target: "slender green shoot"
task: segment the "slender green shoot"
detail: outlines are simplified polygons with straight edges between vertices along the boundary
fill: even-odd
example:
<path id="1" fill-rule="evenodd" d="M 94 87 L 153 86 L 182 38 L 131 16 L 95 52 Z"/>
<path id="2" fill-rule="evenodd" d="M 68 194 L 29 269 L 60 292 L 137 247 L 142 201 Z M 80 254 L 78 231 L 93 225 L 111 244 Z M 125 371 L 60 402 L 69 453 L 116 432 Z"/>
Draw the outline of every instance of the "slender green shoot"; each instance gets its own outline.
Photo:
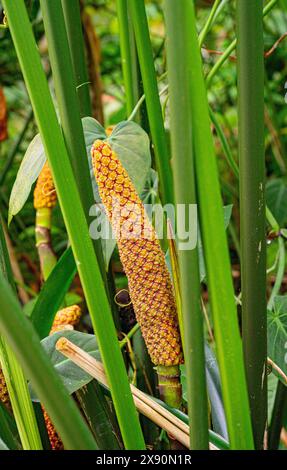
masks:
<path id="1" fill-rule="evenodd" d="M 211 11 L 207 20 L 202 30 L 199 35 L 199 47 L 201 48 L 207 35 L 211 28 L 216 16 L 219 9 L 224 2 L 225 4 L 225 0 L 215 0 L 212 6 Z"/>
<path id="2" fill-rule="evenodd" d="M 90 95 L 89 80 L 85 56 L 85 46 L 83 36 L 81 18 L 80 4 L 79 0 L 62 0 L 62 6 L 64 14 L 72 62 L 78 97 L 79 99 L 81 113 L 81 117 L 90 116 L 92 115 L 92 111 Z"/>
<path id="3" fill-rule="evenodd" d="M 17 53 L 46 153 L 51 168 L 56 189 L 68 234 L 79 273 L 99 347 L 102 359 L 111 388 L 113 400 L 124 442 L 127 449 L 143 449 L 145 446 L 135 407 L 132 398 L 124 364 L 121 354 L 108 300 L 105 287 L 94 251 L 81 201 L 70 163 L 61 129 L 59 125 L 45 76 L 43 70 L 31 27 L 23 0 L 16 0 L 12 2 L 4 0 L 3 4 L 8 17 L 9 26 Z M 43 403 L 50 413 L 44 398 Z M 75 222 L 75 213 L 77 217 Z"/>
<path id="4" fill-rule="evenodd" d="M 135 36 L 139 61 L 144 89 L 151 134 L 154 147 L 156 167 L 159 177 L 160 193 L 163 205 L 173 202 L 173 184 L 169 153 L 167 143 L 159 95 L 153 57 L 153 52 L 149 34 L 148 24 L 146 14 L 144 0 L 129 0 L 129 7 L 131 15 Z"/>
<path id="5" fill-rule="evenodd" d="M 119 24 L 119 33 L 121 53 L 121 58 L 125 92 L 126 96 L 126 101 L 127 117 L 131 114 L 138 100 L 138 90 L 137 85 L 138 81 L 137 60 L 134 35 L 129 13 L 128 8 L 128 0 L 117 0 L 117 13 Z"/>
<path id="6" fill-rule="evenodd" d="M 226 49 L 222 55 L 215 64 L 207 75 L 206 82 L 207 87 L 209 87 L 211 83 L 211 82 L 218 71 L 232 53 L 236 48 L 237 44 L 237 39 L 234 39 Z M 268 4 L 264 7 L 263 12 L 263 17 L 267 15 L 273 8 L 276 4 L 277 4 L 278 0 L 270 0 Z"/>
<path id="7" fill-rule="evenodd" d="M 15 357 L 14 353 L 5 339 L 1 335 L 0 340 L 0 360 L 7 387 L 12 408 L 23 449 L 26 450 L 42 450 L 42 445 L 36 420 L 28 388 L 27 381 L 19 364 Z M 0 271 L 13 288 L 15 287 L 3 230 L 0 222 L 0 263 L 1 267 Z"/>

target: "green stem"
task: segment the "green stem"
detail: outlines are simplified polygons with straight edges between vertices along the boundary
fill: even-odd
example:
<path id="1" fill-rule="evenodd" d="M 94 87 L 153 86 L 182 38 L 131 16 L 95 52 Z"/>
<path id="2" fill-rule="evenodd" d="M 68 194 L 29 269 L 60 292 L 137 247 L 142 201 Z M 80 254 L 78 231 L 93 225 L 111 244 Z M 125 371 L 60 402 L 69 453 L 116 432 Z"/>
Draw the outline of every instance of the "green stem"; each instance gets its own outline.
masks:
<path id="1" fill-rule="evenodd" d="M 120 341 L 120 348 L 122 349 L 128 342 L 133 336 L 140 328 L 140 326 L 137 322 L 125 336 L 123 340 Z"/>
<path id="2" fill-rule="evenodd" d="M 264 67 L 263 22 L 262 11 L 263 1 L 255 0 L 240 0 L 237 2 L 238 44 L 237 53 L 238 59 L 239 147 L 240 195 L 240 220 L 241 266 L 242 313 L 242 333 L 246 375 L 247 380 L 255 446 L 258 449 L 262 448 L 267 417 L 267 381 L 266 374 L 267 340 L 266 297 L 266 247 L 265 224 L 265 178 L 264 133 Z"/>
<path id="3" fill-rule="evenodd" d="M 161 398 L 165 403 L 173 408 L 179 409 L 181 407 L 182 399 L 182 388 L 180 382 L 180 373 L 179 366 L 160 366 L 160 365 L 156 367 L 158 379 L 159 394 Z"/>
<path id="4" fill-rule="evenodd" d="M 5 10 L 8 16 L 9 25 L 38 125 L 45 149 L 53 175 L 57 193 L 82 284 L 106 373 L 110 384 L 115 408 L 126 449 L 144 449 L 144 443 L 135 407 L 133 401 L 113 322 L 110 308 L 100 270 L 95 255 L 86 220 L 68 156 L 61 130 L 59 126 L 46 79 L 44 74 L 23 0 L 15 0 L 11 2 L 4 0 Z M 49 415 L 57 427 L 56 420 L 46 404 L 48 399 L 40 397 Z M 75 224 L 75 215 L 78 220 Z"/>
<path id="5" fill-rule="evenodd" d="M 89 80 L 85 57 L 85 48 L 82 29 L 80 6 L 79 0 L 61 0 L 65 21 L 73 67 L 75 80 L 77 89 L 77 93 L 80 105 L 81 117 L 90 116 L 92 115 L 92 110 L 90 97 Z"/>
<path id="6" fill-rule="evenodd" d="M 162 114 L 154 65 L 153 54 L 149 33 L 144 1 L 142 0 L 129 0 L 129 6 L 134 29 L 135 36 L 139 61 L 143 83 L 150 127 L 155 154 L 156 168 L 159 174 L 159 183 L 161 196 L 163 205 L 173 202 L 173 186 L 172 175 L 164 125 Z"/>
<path id="7" fill-rule="evenodd" d="M 202 30 L 199 35 L 199 47 L 201 48 L 207 35 L 210 30 L 216 16 L 218 10 L 221 4 L 225 0 L 215 0 L 212 7 L 210 14 Z"/>
<path id="8" fill-rule="evenodd" d="M 21 442 L 24 450 L 41 450 L 42 446 L 35 416 L 28 388 L 26 379 L 20 366 L 15 357 L 14 353 L 1 335 L 0 340 L 0 356 L 1 364 L 6 383 L 13 412 L 17 426 Z M 0 225 L 0 265 L 1 263 L 0 276 L 8 280 L 10 285 L 14 287 L 13 277 L 4 235 L 1 223 Z"/>
<path id="9" fill-rule="evenodd" d="M 225 157 L 229 165 L 237 179 L 239 179 L 239 168 L 236 162 L 233 157 L 230 147 L 222 129 L 218 121 L 214 112 L 210 108 L 210 114 L 211 120 L 214 125 L 218 136 L 220 140 Z M 280 227 L 278 223 L 270 210 L 266 204 L 266 218 L 269 224 L 273 231 L 278 232 Z"/>
<path id="10" fill-rule="evenodd" d="M 137 83 L 138 79 L 135 40 L 131 22 L 128 10 L 128 0 L 117 0 L 117 13 L 119 24 L 119 31 L 121 54 L 122 69 L 123 73 L 126 101 L 127 115 L 129 116 L 132 112 L 138 100 L 138 92 Z"/>
<path id="11" fill-rule="evenodd" d="M 211 133 L 207 95 L 202 70 L 202 64 L 197 35 L 194 8 L 193 2 L 188 2 L 189 24 L 189 39 L 191 54 L 191 67 L 187 69 L 189 77 L 190 89 L 190 99 L 192 110 L 193 138 L 195 157 L 196 181 L 198 192 L 200 221 L 207 275 L 208 287 L 216 341 L 216 350 L 221 375 L 222 389 L 230 442 L 232 449 L 253 449 L 253 442 L 243 360 L 242 347 L 238 325 L 228 248 L 225 228 L 215 152 Z"/>
<path id="12" fill-rule="evenodd" d="M 73 169 L 87 221 L 90 222 L 89 213 L 90 209 L 94 203 L 88 160 L 86 156 L 86 150 L 80 113 L 79 101 L 77 96 L 75 79 L 70 50 L 61 3 L 61 0 L 55 0 L 52 2 L 40 1 L 48 44 L 49 54 L 54 81 L 56 94 L 59 105 L 60 117 L 67 149 Z M 104 280 L 105 276 L 104 262 L 100 240 L 94 240 L 94 244 L 98 260 Z"/>
<path id="13" fill-rule="evenodd" d="M 22 143 L 24 139 L 30 124 L 33 118 L 33 111 L 31 110 L 28 115 L 26 119 L 23 127 L 9 153 L 6 158 L 5 164 L 2 170 L 2 172 L 0 178 L 0 186 L 2 187 L 3 184 L 5 180 L 7 174 L 10 169 Z"/>
<path id="14" fill-rule="evenodd" d="M 167 49 L 168 73 L 170 92 L 171 124 L 170 122 L 174 177 L 175 197 L 177 205 L 184 204 L 187 224 L 191 225 L 190 206 L 197 203 L 195 183 L 194 157 L 192 133 L 192 115 L 190 95 L 190 75 L 186 72 L 192 68 L 192 54 L 190 31 L 190 2 L 185 0 L 176 3 L 171 0 L 165 0 L 165 10 L 168 45 Z M 184 355 L 187 372 L 187 382 L 189 413 L 191 434 L 190 433 L 191 449 L 208 449 L 208 407 L 205 372 L 204 340 L 203 333 L 203 319 L 200 301 L 201 296 L 200 290 L 199 264 L 197 247 L 181 249 L 179 244 L 179 260 L 184 339 Z M 179 234 L 179 243 L 184 244 L 185 240 L 181 239 Z M 178 227 L 183 221 L 177 220 Z"/>
<path id="15" fill-rule="evenodd" d="M 51 363 L 45 353 L 36 334 L 29 321 L 22 312 L 18 302 L 6 280 L 0 272 L 0 295 L 1 307 L 0 328 L 28 377 L 30 378 L 33 386 L 39 398 L 44 405 L 48 413 L 55 425 L 67 449 L 95 449 L 95 443 L 75 404 L 66 390 L 61 380 L 57 375 Z M 29 339 L 29 347 L 27 347 L 27 339 Z"/>
<path id="16" fill-rule="evenodd" d="M 234 39 L 230 45 L 227 48 L 210 71 L 206 78 L 206 83 L 207 87 L 209 87 L 211 83 L 212 80 L 218 71 L 228 58 L 236 48 L 237 44 L 237 39 Z M 276 4 L 279 0 L 270 0 L 270 2 L 264 7 L 263 12 L 263 17 L 267 15 L 272 9 Z"/>
<path id="17" fill-rule="evenodd" d="M 287 389 L 285 385 L 279 380 L 278 381 L 276 393 L 272 414 L 272 417 L 269 430 L 268 437 L 268 450 L 278 450 L 279 445 L 280 441 L 280 436 L 282 428 L 284 415 L 287 409 Z"/>

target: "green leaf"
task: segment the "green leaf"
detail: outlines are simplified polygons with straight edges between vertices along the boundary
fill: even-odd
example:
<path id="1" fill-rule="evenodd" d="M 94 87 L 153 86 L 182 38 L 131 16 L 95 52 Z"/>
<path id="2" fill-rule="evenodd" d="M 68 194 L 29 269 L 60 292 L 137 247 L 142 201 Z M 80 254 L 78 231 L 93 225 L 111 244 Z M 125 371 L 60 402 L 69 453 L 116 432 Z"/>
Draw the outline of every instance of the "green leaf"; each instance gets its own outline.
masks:
<path id="1" fill-rule="evenodd" d="M 269 374 L 267 379 L 268 395 L 268 424 L 270 425 L 272 417 L 273 408 L 275 400 L 276 392 L 277 388 L 278 380 L 274 374 Z"/>
<path id="2" fill-rule="evenodd" d="M 275 218 L 278 222 L 280 226 L 286 225 L 287 221 L 287 207 L 286 203 L 287 193 L 287 186 L 283 179 L 273 179 L 267 183 L 266 188 L 266 198 L 267 204 Z"/>
<path id="3" fill-rule="evenodd" d="M 95 181 L 91 158 L 91 149 L 94 141 L 98 139 L 106 141 L 117 154 L 122 164 L 128 173 L 138 193 L 141 194 L 144 187 L 151 164 L 150 145 L 148 136 L 144 130 L 137 124 L 131 121 L 124 121 L 118 124 L 114 129 L 111 135 L 108 138 L 104 129 L 94 118 L 88 117 L 82 119 L 87 152 L 89 160 L 91 175 L 94 185 L 94 194 L 97 202 L 101 202 L 98 193 L 97 185 Z"/>
<path id="4" fill-rule="evenodd" d="M 280 368 L 287 375 L 287 296 L 278 296 L 274 298 L 273 310 L 271 311 L 269 310 L 267 315 L 268 337 L 268 355 Z M 286 384 L 280 376 L 277 377 L 280 379 L 286 386 Z"/>
<path id="5" fill-rule="evenodd" d="M 17 429 L 17 426 L 14 418 L 8 411 L 4 404 L 0 400 L 0 439 L 6 443 L 10 450 L 20 450 L 21 446 Z"/>
<path id="6" fill-rule="evenodd" d="M 91 149 L 94 141 L 98 139 L 107 141 L 111 147 L 117 154 L 122 164 L 128 173 L 138 193 L 141 194 L 144 188 L 151 166 L 150 145 L 148 136 L 142 128 L 134 122 L 130 121 L 124 121 L 118 124 L 114 129 L 111 135 L 108 138 L 104 129 L 98 121 L 90 117 L 86 117 L 82 119 L 87 152 L 95 199 L 97 203 L 101 203 L 97 185 L 94 175 L 91 158 Z M 90 212 L 91 216 L 97 216 L 97 219 L 92 223 L 95 230 L 94 222 L 103 235 L 102 242 L 102 246 L 106 268 L 108 267 L 110 259 L 116 245 L 116 241 L 110 237 L 110 226 L 104 211 L 99 216 L 97 215 L 98 207 L 96 207 L 95 212 L 93 207 Z"/>
<path id="7" fill-rule="evenodd" d="M 214 432 L 220 435 L 226 439 L 228 439 L 228 435 L 223 403 L 222 401 L 221 386 L 219 371 L 217 361 L 212 351 L 206 342 L 205 345 L 205 352 L 206 374 L 208 394 L 210 402 L 211 407 L 212 421 Z M 183 392 L 183 397 L 186 401 L 187 398 L 186 381 L 186 370 L 184 365 L 179 368 L 181 368 L 181 380 Z"/>
<path id="8" fill-rule="evenodd" d="M 54 333 L 54 334 L 43 339 L 41 343 L 44 349 L 62 380 L 67 390 L 71 394 L 78 390 L 90 382 L 93 378 L 70 360 L 68 359 L 62 354 L 56 350 L 55 346 L 60 337 L 65 337 L 82 349 L 98 360 L 100 360 L 100 355 L 95 337 L 96 336 L 76 331 L 70 331 L 65 330 Z M 37 398 L 32 389 L 32 398 L 37 401 Z"/>
<path id="9" fill-rule="evenodd" d="M 116 126 L 107 140 L 118 156 L 129 175 L 139 195 L 144 188 L 144 187 L 151 164 L 150 145 L 149 139 L 147 134 L 139 125 L 132 121 L 123 121 Z"/>
<path id="10" fill-rule="evenodd" d="M 0 439 L 0 450 L 9 450 L 5 443 L 1 440 L 1 437 Z"/>
<path id="11" fill-rule="evenodd" d="M 16 215 L 21 210 L 29 196 L 32 186 L 38 177 L 45 163 L 46 159 L 44 149 L 40 135 L 38 133 L 29 145 L 19 168 L 16 179 L 13 186 L 9 201 L 8 224 L 10 223 L 14 215 Z"/>
<path id="12" fill-rule="evenodd" d="M 74 277 L 77 271 L 73 255 L 71 248 L 68 248 L 59 260 L 43 286 L 41 292 L 37 298 L 36 303 L 31 314 L 31 321 L 41 339 L 49 334 L 55 315 L 62 303 Z"/>

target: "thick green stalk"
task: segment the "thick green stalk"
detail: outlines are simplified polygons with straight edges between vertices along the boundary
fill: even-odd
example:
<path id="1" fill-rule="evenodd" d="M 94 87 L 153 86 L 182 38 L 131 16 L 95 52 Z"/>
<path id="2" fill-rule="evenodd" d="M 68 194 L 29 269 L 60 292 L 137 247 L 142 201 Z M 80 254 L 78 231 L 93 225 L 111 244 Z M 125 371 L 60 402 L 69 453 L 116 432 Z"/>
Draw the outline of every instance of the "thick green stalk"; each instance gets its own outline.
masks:
<path id="1" fill-rule="evenodd" d="M 61 0 L 65 21 L 65 23 L 67 32 L 75 79 L 80 106 L 81 113 L 81 117 L 90 116 L 92 115 L 89 85 L 89 80 L 85 56 L 85 48 L 82 29 L 80 5 L 79 0 Z"/>
<path id="2" fill-rule="evenodd" d="M 129 0 L 129 7 L 133 24 L 136 42 L 139 61 L 144 89 L 150 128 L 155 154 L 156 169 L 159 175 L 159 184 L 161 197 L 163 205 L 173 202 L 173 185 L 169 154 L 166 137 L 159 96 L 156 75 L 154 66 L 153 53 L 149 33 L 148 25 L 145 8 L 144 0 Z"/>
<path id="3" fill-rule="evenodd" d="M 135 407 L 132 398 L 123 360 L 120 350 L 105 289 L 98 264 L 96 259 L 85 216 L 60 127 L 58 123 L 48 86 L 43 70 L 23 0 L 15 0 L 11 2 L 4 0 L 5 11 L 8 15 L 9 25 L 32 104 L 39 129 L 52 172 L 60 204 L 80 276 L 104 366 L 111 388 L 115 408 L 126 448 L 131 449 L 144 449 L 144 443 Z M 52 420 L 53 416 L 40 396 Z"/>
<path id="4" fill-rule="evenodd" d="M 192 66 L 192 49 L 190 48 L 189 1 L 174 2 L 173 0 L 165 0 L 165 12 L 167 35 L 167 52 L 170 104 L 171 112 L 171 136 L 174 176 L 175 198 L 177 204 L 185 204 L 186 209 L 185 214 L 189 228 L 193 222 L 189 215 L 190 205 L 197 203 L 195 183 L 193 142 L 192 137 L 192 118 L 189 82 L 190 78 L 187 72 Z M 208 430 L 208 407 L 205 372 L 204 340 L 203 333 L 203 319 L 200 303 L 200 289 L 198 252 L 196 247 L 192 249 L 179 249 L 180 283 L 182 304 L 184 339 L 184 354 L 187 372 L 188 402 L 190 425 L 191 449 L 208 449 L 209 445 Z M 184 221 L 177 219 L 177 225 L 182 224 Z M 183 239 L 179 239 L 179 243 L 185 243 Z"/>
<path id="5" fill-rule="evenodd" d="M 54 0 L 50 2 L 40 0 L 43 17 L 45 30 L 48 42 L 49 54 L 55 87 L 56 95 L 59 106 L 60 117 L 66 145 L 76 180 L 87 221 L 89 222 L 89 211 L 94 202 L 91 183 L 91 179 L 86 151 L 80 112 L 80 106 L 76 90 L 76 85 L 74 77 L 74 73 L 63 12 L 61 4 L 61 0 Z M 104 278 L 105 274 L 104 263 L 100 239 L 94 241 L 98 261 Z"/>
<path id="6" fill-rule="evenodd" d="M 230 265 L 229 255 L 223 215 L 223 205 L 221 197 L 215 153 L 211 131 L 206 90 L 202 70 L 202 65 L 197 35 L 193 2 L 187 1 L 186 10 L 188 15 L 190 50 L 193 51 L 187 70 L 190 86 L 190 99 L 192 110 L 193 139 L 195 154 L 196 182 L 198 190 L 200 225 L 202 232 L 203 243 L 207 274 L 208 287 L 216 341 L 216 349 L 220 370 L 224 403 L 231 449 L 253 449 L 253 442 L 243 360 L 242 346 L 239 332 Z"/>
<path id="7" fill-rule="evenodd" d="M 121 58 L 123 75 L 126 98 L 127 117 L 131 114 L 138 100 L 138 90 L 137 85 L 138 77 L 135 44 L 135 40 L 131 22 L 128 10 L 128 0 L 117 0 L 117 13 L 119 24 L 119 31 L 121 54 Z"/>
<path id="8" fill-rule="evenodd" d="M 0 359 L 3 372 L 7 386 L 13 412 L 19 433 L 20 439 L 24 450 L 41 450 L 42 446 L 35 416 L 27 384 L 27 381 L 19 364 L 16 359 L 14 354 L 6 340 L 1 335 L 0 340 Z M 12 272 L 4 235 L 1 223 L 0 224 L 0 272 L 14 289 L 14 284 Z"/>
<path id="9" fill-rule="evenodd" d="M 242 331 L 245 366 L 249 395 L 255 447 L 262 448 L 267 415 L 267 380 L 266 371 L 267 349 L 266 287 L 266 247 L 265 224 L 265 166 L 264 143 L 264 69 L 263 46 L 263 18 L 262 13 L 263 1 L 255 0 L 238 0 L 237 5 L 237 22 L 238 44 L 237 49 L 238 63 L 239 146 L 240 196 L 240 226 L 241 260 L 242 318 Z"/>

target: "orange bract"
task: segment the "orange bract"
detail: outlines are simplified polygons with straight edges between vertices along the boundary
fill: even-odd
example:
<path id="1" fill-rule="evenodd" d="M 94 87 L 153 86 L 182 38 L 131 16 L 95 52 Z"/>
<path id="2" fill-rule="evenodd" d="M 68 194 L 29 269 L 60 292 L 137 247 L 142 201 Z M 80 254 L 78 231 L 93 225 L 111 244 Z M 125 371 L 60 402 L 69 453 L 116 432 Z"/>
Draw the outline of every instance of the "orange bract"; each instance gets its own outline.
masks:
<path id="1" fill-rule="evenodd" d="M 50 168 L 47 162 L 46 162 L 38 178 L 35 189 L 34 194 L 34 205 L 35 209 L 47 208 L 51 208 L 55 207 L 57 201 L 57 197 L 55 188 Z"/>
<path id="2" fill-rule="evenodd" d="M 127 173 L 117 156 L 106 142 L 98 140 L 94 142 L 91 152 L 95 176 L 98 183 L 101 198 L 117 239 L 121 260 L 129 282 L 129 290 L 136 316 L 141 328 L 152 362 L 156 365 L 170 366 L 181 364 L 183 357 L 174 294 L 169 273 L 165 262 L 165 258 L 154 230 L 147 216 L 143 205 Z"/>

